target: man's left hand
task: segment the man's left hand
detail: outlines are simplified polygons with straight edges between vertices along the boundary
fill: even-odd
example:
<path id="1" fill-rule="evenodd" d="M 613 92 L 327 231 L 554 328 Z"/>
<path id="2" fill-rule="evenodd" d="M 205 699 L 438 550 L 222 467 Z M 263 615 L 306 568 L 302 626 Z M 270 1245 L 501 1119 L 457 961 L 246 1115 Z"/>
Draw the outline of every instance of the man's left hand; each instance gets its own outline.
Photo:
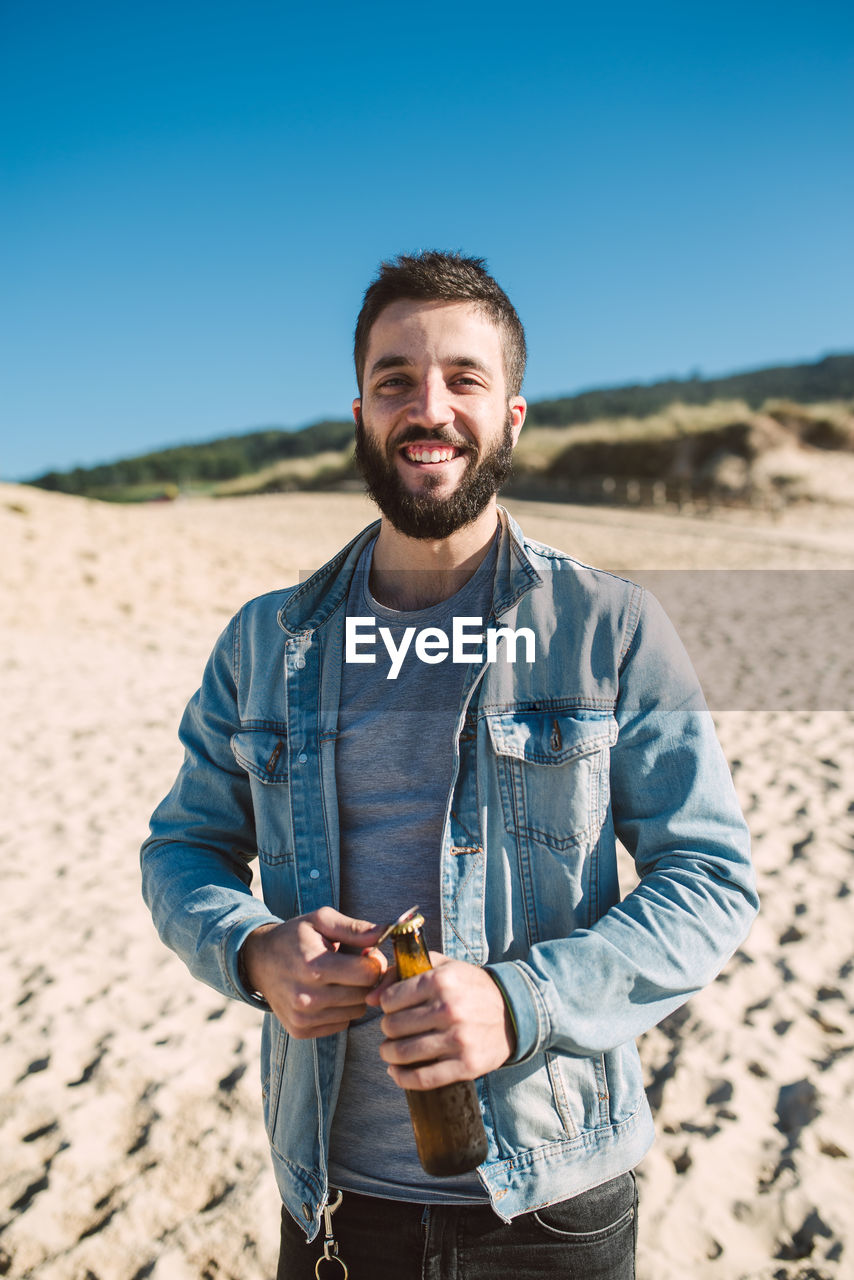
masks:
<path id="1" fill-rule="evenodd" d="M 471 1080 L 504 1064 L 516 1045 L 510 1016 L 498 985 L 485 971 L 476 966 L 430 952 L 433 969 L 396 983 L 388 976 L 367 998 L 367 1003 L 383 1009 L 381 1028 L 386 1037 L 379 1050 L 388 1067 L 389 1076 L 403 1089 L 426 1090 L 460 1080 Z"/>

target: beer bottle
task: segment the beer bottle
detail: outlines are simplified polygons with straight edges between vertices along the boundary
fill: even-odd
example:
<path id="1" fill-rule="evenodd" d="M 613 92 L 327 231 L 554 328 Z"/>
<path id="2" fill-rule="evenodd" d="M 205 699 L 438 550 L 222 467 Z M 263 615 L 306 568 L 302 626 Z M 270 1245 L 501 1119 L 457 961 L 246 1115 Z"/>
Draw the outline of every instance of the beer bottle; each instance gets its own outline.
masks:
<path id="1" fill-rule="evenodd" d="M 488 1148 L 475 1086 L 472 1081 L 460 1081 L 427 1090 L 405 1090 L 419 1159 L 427 1174 L 438 1177 L 454 1176 L 476 1168 L 486 1157 Z M 396 925 L 391 931 L 398 976 L 401 981 L 432 968 L 423 936 L 424 917 L 418 913 Z"/>

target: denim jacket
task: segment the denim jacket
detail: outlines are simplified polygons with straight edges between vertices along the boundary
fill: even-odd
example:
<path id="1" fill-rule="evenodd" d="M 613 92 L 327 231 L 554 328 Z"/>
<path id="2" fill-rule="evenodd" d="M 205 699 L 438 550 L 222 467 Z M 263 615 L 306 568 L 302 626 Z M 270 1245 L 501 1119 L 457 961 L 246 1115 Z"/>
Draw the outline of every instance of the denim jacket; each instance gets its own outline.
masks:
<path id="1" fill-rule="evenodd" d="M 490 1151 L 478 1174 L 497 1213 L 505 1219 L 583 1191 L 635 1166 L 653 1140 L 653 1126 L 634 1040 L 712 979 L 743 939 L 757 907 L 747 831 L 693 668 L 660 605 L 640 587 L 528 539 L 503 510 L 490 625 L 535 632 L 535 661 L 497 659 L 469 663 L 454 731 L 456 751 L 438 866 L 442 898 L 442 950 L 449 956 L 488 968 L 506 995 L 518 1033 L 514 1058 L 477 1082 Z M 229 996 L 265 1007 L 240 981 L 237 952 L 250 932 L 260 924 L 339 904 L 339 842 L 335 747 L 348 587 L 360 553 L 378 529 L 373 524 L 303 584 L 252 600 L 233 618 L 220 638 L 180 726 L 186 757 L 174 787 L 155 812 L 142 856 L 144 894 L 161 937 L 200 979 Z M 346 1033 L 310 1040 L 293 1040 L 268 1010 L 262 1031 L 262 1096 L 276 1178 L 284 1203 L 313 1239 L 328 1192 L 326 1152 L 346 1047 Z M 621 901 L 616 852 L 617 837 L 633 858 L 641 882 Z M 263 901 L 250 890 L 252 860 L 258 857 Z"/>

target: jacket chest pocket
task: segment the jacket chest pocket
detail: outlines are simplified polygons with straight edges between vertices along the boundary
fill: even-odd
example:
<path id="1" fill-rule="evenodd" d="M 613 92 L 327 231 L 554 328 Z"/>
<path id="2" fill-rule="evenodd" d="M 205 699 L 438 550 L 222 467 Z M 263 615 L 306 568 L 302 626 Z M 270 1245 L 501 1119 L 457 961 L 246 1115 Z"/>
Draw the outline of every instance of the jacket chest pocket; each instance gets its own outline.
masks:
<path id="1" fill-rule="evenodd" d="M 492 749 L 495 755 L 504 823 L 512 835 L 537 841 L 561 852 L 596 838 L 607 810 L 609 748 L 616 742 L 618 727 L 610 711 L 575 709 L 571 711 L 517 711 L 486 716 Z"/>
<path id="2" fill-rule="evenodd" d="M 287 738 L 285 730 L 272 729 L 242 730 L 231 736 L 231 748 L 237 765 L 247 772 L 250 785 L 257 850 L 262 863 L 273 864 L 293 860 L 293 845 L 291 833 Z"/>

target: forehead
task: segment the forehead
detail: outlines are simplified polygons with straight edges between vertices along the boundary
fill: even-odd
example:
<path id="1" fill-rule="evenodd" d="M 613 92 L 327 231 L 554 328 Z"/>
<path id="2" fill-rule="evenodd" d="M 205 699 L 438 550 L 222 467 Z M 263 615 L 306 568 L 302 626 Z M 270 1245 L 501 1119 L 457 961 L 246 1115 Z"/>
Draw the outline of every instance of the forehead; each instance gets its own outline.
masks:
<path id="1" fill-rule="evenodd" d="M 403 356 L 414 364 L 436 360 L 442 363 L 460 357 L 475 357 L 498 372 L 502 370 L 502 344 L 499 329 L 475 302 L 432 302 L 403 299 L 390 304 L 380 313 L 370 331 L 366 356 L 366 374 L 370 374 L 373 362 L 393 356 Z"/>

